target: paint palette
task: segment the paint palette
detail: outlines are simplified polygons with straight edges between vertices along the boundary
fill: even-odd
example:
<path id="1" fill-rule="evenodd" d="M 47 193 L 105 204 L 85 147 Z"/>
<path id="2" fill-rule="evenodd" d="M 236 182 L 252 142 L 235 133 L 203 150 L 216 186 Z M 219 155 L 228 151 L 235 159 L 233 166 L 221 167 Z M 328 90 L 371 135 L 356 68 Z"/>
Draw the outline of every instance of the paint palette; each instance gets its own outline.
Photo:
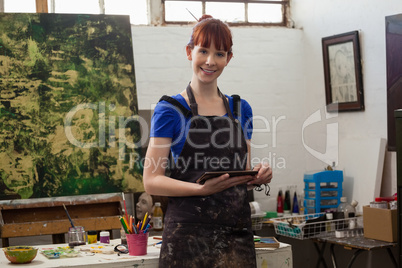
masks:
<path id="1" fill-rule="evenodd" d="M 68 258 L 76 257 L 80 255 L 80 252 L 74 249 L 74 248 L 67 247 L 47 248 L 43 248 L 40 250 L 41 254 L 42 254 L 49 259 Z"/>
<path id="2" fill-rule="evenodd" d="M 89 244 L 77 247 L 81 251 L 86 252 L 97 253 L 108 254 L 112 254 L 114 253 L 114 249 L 116 245 L 111 244 L 99 243 L 92 243 L 94 244 Z"/>

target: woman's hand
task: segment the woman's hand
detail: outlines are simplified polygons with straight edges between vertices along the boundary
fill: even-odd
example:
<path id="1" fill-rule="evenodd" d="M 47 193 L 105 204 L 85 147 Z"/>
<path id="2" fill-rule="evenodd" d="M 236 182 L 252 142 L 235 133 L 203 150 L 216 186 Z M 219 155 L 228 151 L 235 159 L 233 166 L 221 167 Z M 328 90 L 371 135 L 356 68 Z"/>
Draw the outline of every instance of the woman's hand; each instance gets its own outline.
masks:
<path id="1" fill-rule="evenodd" d="M 272 169 L 268 163 L 263 162 L 256 165 L 253 169 L 254 170 L 258 171 L 257 175 L 255 175 L 251 181 L 247 182 L 248 185 L 258 185 L 270 183 L 273 177 L 272 170 Z"/>
<path id="2" fill-rule="evenodd" d="M 204 195 L 209 195 L 223 191 L 234 186 L 235 186 L 248 183 L 248 182 L 254 180 L 255 176 L 248 175 L 242 176 L 229 177 L 229 174 L 225 174 L 208 180 L 207 180 L 202 187 L 201 191 L 203 196 Z"/>

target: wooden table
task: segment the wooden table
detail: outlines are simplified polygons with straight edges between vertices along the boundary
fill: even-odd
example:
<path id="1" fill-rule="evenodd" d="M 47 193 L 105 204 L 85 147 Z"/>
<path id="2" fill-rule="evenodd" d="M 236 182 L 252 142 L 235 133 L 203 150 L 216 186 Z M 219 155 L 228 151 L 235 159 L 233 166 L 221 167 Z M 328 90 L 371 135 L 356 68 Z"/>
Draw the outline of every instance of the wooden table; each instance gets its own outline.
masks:
<path id="1" fill-rule="evenodd" d="M 11 200 L 0 201 L 0 232 L 2 240 L 2 244 L 4 247 L 9 245 L 9 238 L 42 235 L 52 235 L 54 244 L 65 243 L 64 234 L 67 233 L 71 224 L 63 207 L 65 205 L 73 221 L 75 226 L 82 226 L 86 231 L 93 230 L 97 231 L 106 230 L 121 229 L 121 224 L 118 218 L 122 215 L 123 201 L 122 193 L 111 193 L 107 194 L 99 194 L 57 197 Z"/>
<path id="2" fill-rule="evenodd" d="M 26 267 L 55 268 L 53 267 L 95 268 L 109 267 L 120 268 L 145 267 L 154 268 L 158 267 L 160 249 L 159 246 L 155 246 L 152 244 L 161 241 L 150 237 L 148 242 L 147 255 L 141 256 L 130 256 L 127 254 L 104 254 L 98 253 L 94 254 L 82 253 L 79 257 L 69 258 L 49 259 L 39 252 L 36 258 L 31 263 L 22 265 Z M 291 245 L 281 243 L 279 249 L 266 249 L 260 248 L 256 249 L 257 267 L 272 267 L 270 268 L 280 267 L 293 268 Z M 6 258 L 4 253 L 0 253 L 0 267 L 15 267 L 15 265 L 10 263 Z M 54 248 L 58 246 L 67 246 L 67 244 L 47 245 L 34 246 L 39 248 L 39 250 L 45 248 Z M 115 239 L 110 242 L 116 245 L 120 243 L 120 239 Z"/>
<path id="3" fill-rule="evenodd" d="M 353 264 L 358 255 L 365 251 L 367 251 L 369 255 L 369 258 L 371 258 L 371 254 L 373 250 L 378 250 L 383 249 L 387 250 L 389 256 L 392 263 L 393 263 L 394 267 L 398 267 L 397 263 L 393 254 L 391 250 L 392 247 L 396 247 L 398 243 L 393 243 L 382 241 L 370 239 L 361 236 L 355 237 L 346 237 L 342 238 L 332 237 L 314 238 L 313 241 L 316 248 L 318 252 L 319 256 L 316 267 L 320 267 L 320 264 L 323 263 L 325 267 L 328 267 L 323 257 L 324 252 L 326 244 L 330 244 L 331 257 L 333 264 L 334 268 L 338 267 L 334 251 L 334 246 L 337 245 L 341 246 L 346 249 L 355 250 L 355 251 L 347 267 L 352 267 Z M 321 247 L 318 245 L 321 244 Z"/>

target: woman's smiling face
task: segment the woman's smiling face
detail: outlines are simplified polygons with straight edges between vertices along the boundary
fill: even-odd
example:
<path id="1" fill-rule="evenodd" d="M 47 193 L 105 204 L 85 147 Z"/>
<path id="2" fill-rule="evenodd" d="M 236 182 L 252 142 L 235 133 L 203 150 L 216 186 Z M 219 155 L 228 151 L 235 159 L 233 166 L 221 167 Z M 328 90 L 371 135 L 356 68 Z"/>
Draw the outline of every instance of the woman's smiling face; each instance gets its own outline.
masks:
<path id="1" fill-rule="evenodd" d="M 232 54 L 227 52 L 222 49 L 216 49 L 213 41 L 211 44 L 209 48 L 204 47 L 197 45 L 191 50 L 188 46 L 186 50 L 188 59 L 193 62 L 192 63 L 193 72 L 198 78 L 202 83 L 210 83 L 216 80 L 220 76 L 222 72 L 229 62 L 231 58 Z"/>

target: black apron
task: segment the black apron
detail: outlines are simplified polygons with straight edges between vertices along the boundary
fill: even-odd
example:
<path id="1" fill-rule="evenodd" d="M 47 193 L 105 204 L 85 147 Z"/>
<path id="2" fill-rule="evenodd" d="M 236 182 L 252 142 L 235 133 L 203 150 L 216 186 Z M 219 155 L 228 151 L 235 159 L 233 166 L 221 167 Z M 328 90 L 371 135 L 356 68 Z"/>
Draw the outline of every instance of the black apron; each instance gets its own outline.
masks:
<path id="1" fill-rule="evenodd" d="M 208 196 L 170 197 L 166 213 L 159 267 L 189 268 L 238 267 L 251 268 L 256 266 L 256 260 L 253 236 L 251 228 L 251 214 L 247 196 L 247 187 L 245 184 L 230 188 L 218 193 Z M 245 170 L 247 162 L 247 147 L 240 123 L 233 116 L 226 97 L 219 91 L 225 106 L 228 116 L 199 116 L 196 102 L 190 84 L 187 89 L 192 115 L 189 131 L 181 153 L 171 170 L 171 177 L 177 179 L 194 183 L 206 171 Z"/>

